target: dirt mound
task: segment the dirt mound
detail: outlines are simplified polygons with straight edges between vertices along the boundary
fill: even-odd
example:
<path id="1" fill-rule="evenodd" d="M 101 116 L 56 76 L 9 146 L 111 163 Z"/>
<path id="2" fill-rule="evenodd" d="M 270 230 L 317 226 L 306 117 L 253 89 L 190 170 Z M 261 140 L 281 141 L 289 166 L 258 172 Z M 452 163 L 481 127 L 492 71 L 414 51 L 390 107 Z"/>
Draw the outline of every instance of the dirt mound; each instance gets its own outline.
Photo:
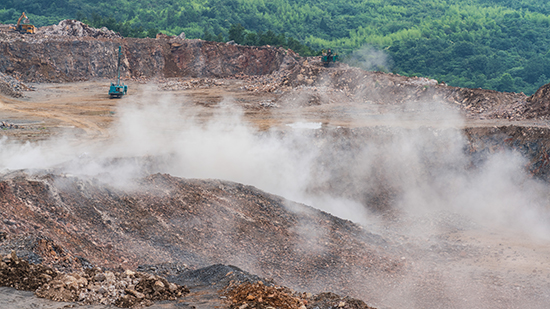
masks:
<path id="1" fill-rule="evenodd" d="M 550 115 L 550 84 L 546 84 L 540 88 L 532 95 L 526 100 L 528 103 L 527 110 L 525 115 L 527 119 L 534 118 L 548 119 Z"/>
<path id="2" fill-rule="evenodd" d="M 293 296 L 294 292 L 287 288 L 276 286 L 265 286 L 262 281 L 254 283 L 245 283 L 228 287 L 225 294 L 232 303 L 231 308 L 254 308 L 261 309 L 272 308 L 307 309 L 300 297 Z"/>
<path id="3" fill-rule="evenodd" d="M 342 64 L 329 68 L 324 67 L 318 58 L 313 57 L 296 67 L 278 80 L 269 76 L 260 76 L 261 82 L 252 83 L 245 88 L 252 91 L 263 90 L 273 92 L 280 91 L 288 93 L 284 101 L 291 102 L 297 99 L 296 91 L 299 90 L 306 99 L 301 98 L 302 106 L 329 104 L 336 102 L 341 102 L 370 104 L 383 111 L 403 111 L 416 103 L 425 104 L 432 102 L 444 102 L 450 107 L 461 111 L 467 116 L 475 118 L 524 120 L 527 106 L 526 101 L 527 97 L 522 93 L 503 93 L 491 90 L 452 87 L 434 80 L 421 77 L 409 77 L 379 72 L 369 72 Z"/>
<path id="4" fill-rule="evenodd" d="M 79 21 L 70 19 L 66 19 L 61 21 L 56 25 L 41 27 L 37 29 L 37 34 L 52 36 L 50 35 L 59 36 L 89 37 L 97 38 L 118 39 L 123 37 L 119 34 L 115 32 L 104 27 L 100 29 L 93 28 L 86 24 Z"/>
<path id="5" fill-rule="evenodd" d="M 7 236 L 2 245 L 8 247 L 12 240 L 30 233 L 37 233 L 52 240 L 51 247 L 63 249 L 40 251 L 32 248 L 28 249 L 41 257 L 45 264 L 67 269 L 77 269 L 80 263 L 77 257 L 85 257 L 93 266 L 135 268 L 138 264 L 185 263 L 191 268 L 203 267 L 217 263 L 231 264 L 264 277 L 272 278 L 291 288 L 304 289 L 314 286 L 343 293 L 351 283 L 346 277 L 361 271 L 367 281 L 369 273 L 396 274 L 405 267 L 398 257 L 393 257 L 379 246 L 387 245 L 385 241 L 349 221 L 339 219 L 321 211 L 268 194 L 252 187 L 230 182 L 211 180 L 187 180 L 159 174 L 142 179 L 136 187 L 127 191 L 89 179 L 45 174 L 32 176 L 22 173 L 11 173 L 0 179 L 0 204 L 2 220 L 11 223 L 1 225 Z"/>
<path id="6" fill-rule="evenodd" d="M 264 309 L 277 308 L 300 309 L 312 308 L 323 309 L 331 309 L 335 308 L 348 309 L 374 309 L 361 300 L 350 298 L 352 297 L 341 297 L 336 294 L 328 292 L 313 295 L 309 293 L 300 293 L 285 287 L 274 285 L 265 285 L 261 280 L 253 283 L 249 282 L 229 285 L 225 290 L 224 295 L 227 296 L 231 304 L 231 308 L 249 308 Z"/>
<path id="7" fill-rule="evenodd" d="M 466 113 L 472 116 L 478 116 L 487 119 L 505 119 L 514 120 L 527 119 L 526 113 L 527 107 L 527 96 L 522 93 L 507 93 L 484 89 L 476 89 L 453 87 L 445 87 L 440 95 L 449 103 L 459 107 Z"/>

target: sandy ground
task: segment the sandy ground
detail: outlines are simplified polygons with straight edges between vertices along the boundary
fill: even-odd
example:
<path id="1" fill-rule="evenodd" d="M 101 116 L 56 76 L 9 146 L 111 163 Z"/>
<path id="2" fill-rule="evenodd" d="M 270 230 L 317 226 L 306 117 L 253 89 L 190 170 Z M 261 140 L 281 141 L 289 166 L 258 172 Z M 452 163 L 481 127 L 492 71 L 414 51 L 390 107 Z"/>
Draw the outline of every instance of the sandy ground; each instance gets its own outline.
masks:
<path id="1" fill-rule="evenodd" d="M 0 95 L 0 120 L 27 127 L 23 130 L 0 132 L 0 136 L 12 136 L 21 140 L 42 140 L 66 131 L 80 138 L 95 139 L 107 138 L 109 134 L 108 129 L 116 114 L 117 105 L 127 104 L 133 100 L 164 100 L 181 104 L 182 108 L 206 119 L 212 115 L 212 110 L 218 107 L 220 102 L 226 102 L 242 107 L 244 111 L 244 119 L 261 129 L 279 127 L 299 121 L 304 122 L 321 123 L 328 126 L 356 127 L 384 125 L 413 126 L 439 124 L 446 121 L 439 112 L 411 111 L 402 114 L 398 111 L 392 111 L 391 115 L 382 113 L 380 109 L 369 105 L 361 104 L 337 103 L 291 108 L 292 95 L 289 103 L 283 103 L 274 108 L 262 107 L 262 103 L 275 102 L 280 98 L 281 94 L 252 92 L 240 89 L 245 83 L 239 80 L 224 80 L 224 85 L 211 87 L 171 91 L 160 90 L 155 82 L 141 83 L 129 81 L 129 95 L 121 99 L 110 99 L 108 95 L 109 80 L 99 79 L 85 82 L 54 84 L 31 84 L 35 91 L 27 91 L 24 98 L 16 99 Z M 521 121 L 466 119 L 458 126 L 469 127 L 487 127 L 513 124 L 517 125 L 550 127 L 548 121 Z"/>
<path id="2" fill-rule="evenodd" d="M 405 251 L 412 247 L 422 248 L 403 260 L 408 266 L 409 274 L 395 279 L 395 290 L 368 303 L 381 308 L 389 307 L 414 308 L 545 308 L 550 302 L 550 240 L 536 238 L 513 231 L 499 228 L 466 227 L 461 224 L 449 225 L 445 228 L 427 229 L 427 233 L 401 238 L 402 222 L 389 223 L 387 237 L 393 237 L 396 242 L 401 243 Z M 344 104 L 319 105 L 292 109 L 262 108 L 258 103 L 276 100 L 278 95 L 269 93 L 259 94 L 240 90 L 240 81 L 232 80 L 223 86 L 209 88 L 172 91 L 161 91 L 152 83 L 129 82 L 129 95 L 121 99 L 111 99 L 107 96 L 109 80 L 95 80 L 81 83 L 51 84 L 34 84 L 35 91 L 27 92 L 23 99 L 0 97 L 0 121 L 24 126 L 24 130 L 0 130 L 0 135 L 24 141 L 40 141 L 70 131 L 75 142 L 110 138 L 109 127 L 117 113 L 117 106 L 127 104 L 133 100 L 156 98 L 181 102 L 183 108 L 195 111 L 199 118 L 208 119 L 218 104 L 224 100 L 229 100 L 244 108 L 244 119 L 261 129 L 279 127 L 299 121 L 349 127 L 381 125 L 418 125 L 419 117 L 411 117 L 410 122 L 384 115 L 365 106 Z M 0 308 L 68 308 L 74 304 L 52 302 L 35 298 L 31 292 L 23 292 L 8 288 L 0 288 Z M 495 126 L 511 123 L 503 120 L 479 120 L 472 119 L 462 122 L 460 126 Z M 524 121 L 513 124 L 529 126 L 549 126 L 545 121 Z M 157 304 L 153 308 L 186 307 L 184 304 Z M 424 114 L 421 121 L 422 125 L 429 125 L 433 118 Z M 103 306 L 85 306 L 84 308 L 108 308 Z"/>

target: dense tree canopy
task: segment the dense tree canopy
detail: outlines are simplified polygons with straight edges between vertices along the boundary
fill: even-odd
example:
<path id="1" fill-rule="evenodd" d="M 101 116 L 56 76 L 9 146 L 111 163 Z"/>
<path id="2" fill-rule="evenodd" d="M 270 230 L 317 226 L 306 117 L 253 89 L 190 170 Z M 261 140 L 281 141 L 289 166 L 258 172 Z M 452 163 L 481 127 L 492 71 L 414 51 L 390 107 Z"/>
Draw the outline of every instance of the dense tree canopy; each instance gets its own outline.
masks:
<path id="1" fill-rule="evenodd" d="M 384 51 L 389 59 L 380 68 L 406 75 L 418 75 L 434 78 L 451 85 L 474 88 L 478 87 L 531 94 L 540 86 L 550 81 L 550 2 L 540 0 L 332 0 L 158 0 L 3 0 L 0 4 L 0 22 L 13 23 L 24 10 L 36 26 L 52 24 L 67 18 L 80 19 L 96 26 L 104 25 L 127 36 L 153 36 L 158 30 L 173 36 L 185 31 L 187 38 L 201 38 L 219 41 L 233 40 L 238 43 L 248 45 L 281 45 L 294 49 L 303 55 L 310 55 L 323 48 L 331 48 L 343 54 L 368 46 L 370 50 Z"/>

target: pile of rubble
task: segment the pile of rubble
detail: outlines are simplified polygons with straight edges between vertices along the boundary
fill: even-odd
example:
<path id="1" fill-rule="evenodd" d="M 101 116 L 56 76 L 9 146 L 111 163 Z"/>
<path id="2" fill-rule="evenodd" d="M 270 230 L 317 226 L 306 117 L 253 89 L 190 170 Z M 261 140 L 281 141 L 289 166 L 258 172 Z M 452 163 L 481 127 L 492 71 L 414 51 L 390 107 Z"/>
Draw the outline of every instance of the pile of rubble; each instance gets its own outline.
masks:
<path id="1" fill-rule="evenodd" d="M 550 84 L 546 84 L 540 88 L 531 96 L 526 100 L 527 104 L 526 118 L 535 118 L 550 119 Z"/>
<path id="2" fill-rule="evenodd" d="M 546 115 L 550 102 L 543 90 L 539 90 L 529 101 L 524 93 L 504 93 L 492 90 L 452 87 L 433 79 L 421 77 L 409 77 L 396 74 L 377 72 L 369 72 L 356 68 L 341 63 L 329 68 L 323 66 L 318 57 L 311 57 L 289 70 L 280 70 L 268 75 L 248 77 L 248 84 L 241 89 L 256 92 L 263 92 L 286 93 L 292 90 L 291 100 L 296 100 L 296 90 L 310 98 L 302 101 L 309 103 L 307 105 L 337 102 L 368 102 L 390 108 L 399 108 L 413 102 L 427 102 L 438 100 L 447 103 L 450 107 L 459 109 L 469 116 L 493 119 L 508 119 L 513 120 L 533 118 Z M 529 107 L 529 102 L 533 106 L 541 106 L 537 109 Z"/>
<path id="3" fill-rule="evenodd" d="M 23 127 L 19 125 L 16 125 L 3 121 L 0 124 L 0 129 L 4 130 L 9 129 L 18 129 L 23 128 Z"/>
<path id="4" fill-rule="evenodd" d="M 19 258 L 13 250 L 12 253 L 0 258 L 0 286 L 7 286 L 22 290 L 35 291 L 37 296 L 57 301 L 79 302 L 85 304 L 103 304 L 126 308 L 151 305 L 153 301 L 172 300 L 182 297 L 190 291 L 186 288 L 170 282 L 159 276 L 127 270 L 122 272 L 103 271 L 99 268 L 90 268 L 80 272 L 65 274 L 45 266 L 32 264 Z"/>
<path id="5" fill-rule="evenodd" d="M 307 309 L 304 303 L 292 290 L 287 288 L 278 286 L 265 286 L 261 280 L 255 283 L 245 283 L 234 286 L 229 286 L 225 294 L 232 303 L 231 308 L 241 308 L 239 309 L 250 308 L 262 309 L 269 308 Z"/>
<path id="6" fill-rule="evenodd" d="M 58 272 L 49 267 L 40 265 L 35 265 L 19 258 L 13 250 L 10 254 L 3 256 L 0 255 L 0 286 L 12 287 L 21 290 L 27 290 L 32 291 L 37 289 L 48 282 L 54 279 L 58 274 Z"/>
<path id="7" fill-rule="evenodd" d="M 245 282 L 245 283 L 229 285 L 225 290 L 224 294 L 231 303 L 231 308 L 248 309 L 268 309 L 272 308 L 305 309 L 310 308 L 319 309 L 373 309 L 364 302 L 360 300 L 349 297 L 342 297 L 333 293 L 327 292 L 316 295 L 309 293 L 299 293 L 288 288 L 274 285 L 264 285 L 262 281 L 253 283 Z"/>
<path id="8" fill-rule="evenodd" d="M 98 267 L 89 267 L 77 272 L 65 273 L 43 265 L 30 263 L 18 256 L 13 250 L 10 254 L 0 257 L 0 286 L 12 287 L 19 290 L 34 291 L 38 297 L 59 301 L 93 305 L 99 304 L 124 308 L 138 308 L 151 305 L 156 301 L 184 299 L 191 292 L 187 287 L 179 284 L 191 284 L 192 288 L 198 288 L 202 294 L 214 293 L 223 302 L 228 300 L 230 308 L 253 308 L 262 309 L 277 308 L 300 309 L 314 308 L 321 309 L 373 309 L 360 300 L 347 297 L 343 298 L 333 293 L 323 293 L 316 295 L 309 293 L 300 293 L 286 287 L 276 285 L 268 279 L 264 279 L 246 272 L 234 266 L 214 265 L 196 270 L 180 269 L 180 265 L 160 265 L 165 273 L 169 273 L 170 281 L 153 274 L 128 270 L 120 272 L 103 270 Z M 155 268 L 155 273 L 159 268 L 149 264 L 148 269 Z"/>
<path id="9" fill-rule="evenodd" d="M 176 45 L 178 41 L 185 40 L 186 38 L 185 34 L 186 33 L 182 32 L 177 36 L 172 36 L 161 33 L 159 33 L 156 35 L 156 39 L 165 39 L 170 40 L 171 43 L 176 43 Z"/>
<path id="10" fill-rule="evenodd" d="M 162 81 L 159 83 L 158 88 L 159 90 L 170 91 L 174 91 L 192 89 L 202 89 L 209 88 L 212 86 L 221 86 L 226 83 L 222 80 L 218 79 L 204 78 L 192 78 L 190 79 L 182 79 Z"/>
<path id="11" fill-rule="evenodd" d="M 122 38 L 120 34 L 117 33 L 104 27 L 100 29 L 93 28 L 86 24 L 79 21 L 70 19 L 66 19 L 61 21 L 56 25 L 42 27 L 38 28 L 37 33 L 44 35 L 61 36 L 91 37 L 96 38 L 105 38 L 109 39 Z"/>
<path id="12" fill-rule="evenodd" d="M 2 93 L 9 96 L 18 98 L 23 96 L 23 91 L 28 91 L 33 89 L 26 85 L 17 79 L 11 76 L 4 73 L 0 72 L 0 93 Z"/>
<path id="13" fill-rule="evenodd" d="M 288 76 L 290 72 L 286 70 L 280 70 L 268 75 L 262 75 L 250 76 L 241 74 L 236 76 L 236 78 L 246 81 L 246 84 L 239 89 L 254 92 L 266 92 L 277 93 L 284 92 L 291 89 L 288 84 Z"/>
<path id="14" fill-rule="evenodd" d="M 491 119 L 505 119 L 516 120 L 526 118 L 527 104 L 528 97 L 522 93 L 504 93 L 493 90 L 464 88 L 445 86 L 437 86 L 437 90 L 442 98 L 448 102 L 458 107 L 470 115 L 478 115 L 484 118 Z"/>

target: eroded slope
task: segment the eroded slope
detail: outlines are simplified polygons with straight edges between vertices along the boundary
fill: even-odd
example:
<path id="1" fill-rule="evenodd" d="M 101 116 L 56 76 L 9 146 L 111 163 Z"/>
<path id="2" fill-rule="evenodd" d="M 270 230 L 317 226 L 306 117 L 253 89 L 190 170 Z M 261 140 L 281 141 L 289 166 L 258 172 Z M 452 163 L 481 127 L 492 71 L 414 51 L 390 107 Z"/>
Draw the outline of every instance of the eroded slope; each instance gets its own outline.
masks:
<path id="1" fill-rule="evenodd" d="M 386 244 L 381 238 L 367 232 L 351 222 L 342 220 L 322 212 L 260 191 L 255 188 L 234 183 L 214 180 L 187 180 L 159 174 L 145 178 L 131 190 L 123 190 L 91 180 L 51 175 L 31 176 L 20 173 L 5 175 L 0 186 L 3 226 L 10 239 L 32 234 L 39 236 L 32 254 L 38 254 L 45 263 L 60 268 L 78 268 L 82 262 L 78 257 L 84 257 L 95 265 L 114 267 L 133 267 L 143 263 L 181 262 L 196 267 L 219 263 L 232 264 L 262 276 L 274 278 L 277 282 L 297 288 L 312 289 L 336 288 L 345 292 L 349 277 L 360 271 L 367 278 L 370 273 L 392 273 L 400 271 L 403 265 L 380 247 Z"/>

